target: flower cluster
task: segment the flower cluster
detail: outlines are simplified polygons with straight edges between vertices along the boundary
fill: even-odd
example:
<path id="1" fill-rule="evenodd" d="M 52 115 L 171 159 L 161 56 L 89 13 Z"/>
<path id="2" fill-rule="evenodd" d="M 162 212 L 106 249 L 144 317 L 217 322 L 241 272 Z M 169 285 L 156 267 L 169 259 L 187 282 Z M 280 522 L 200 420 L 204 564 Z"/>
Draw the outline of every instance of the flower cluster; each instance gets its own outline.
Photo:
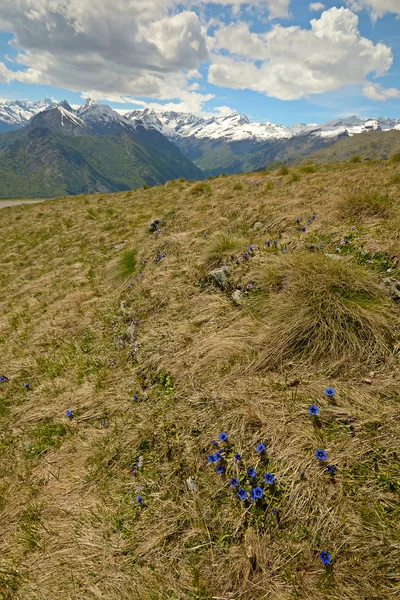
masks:
<path id="1" fill-rule="evenodd" d="M 216 473 L 222 475 L 231 471 L 236 473 L 229 479 L 228 483 L 231 488 L 236 491 L 237 498 L 242 501 L 249 500 L 254 503 L 262 499 L 267 488 L 273 492 L 275 483 L 275 477 L 272 472 L 264 473 L 261 478 L 261 481 L 257 481 L 257 468 L 252 466 L 241 468 L 242 458 L 241 454 L 235 451 L 228 439 L 227 433 L 223 432 L 218 436 L 219 442 L 211 440 L 211 444 L 218 447 L 217 452 L 209 454 L 207 458 L 208 463 L 216 463 Z M 266 454 L 266 446 L 262 443 L 258 443 L 255 448 L 255 452 L 263 458 Z M 220 447 L 221 442 L 224 446 Z"/>

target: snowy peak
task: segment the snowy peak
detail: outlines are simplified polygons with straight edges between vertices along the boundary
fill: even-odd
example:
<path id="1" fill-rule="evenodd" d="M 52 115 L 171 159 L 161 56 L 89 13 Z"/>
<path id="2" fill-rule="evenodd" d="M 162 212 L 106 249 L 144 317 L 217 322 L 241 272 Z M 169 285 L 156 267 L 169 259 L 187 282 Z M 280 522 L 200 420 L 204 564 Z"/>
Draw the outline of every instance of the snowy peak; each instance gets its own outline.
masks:
<path id="1" fill-rule="evenodd" d="M 28 123 L 31 118 L 39 112 L 56 106 L 57 103 L 48 98 L 34 102 L 26 100 L 8 100 L 3 103 L 0 103 L 0 133 L 8 130 L 20 128 Z"/>
<path id="2" fill-rule="evenodd" d="M 63 108 L 72 114 L 76 112 L 74 110 L 66 100 L 64 100 L 57 104 L 57 107 L 61 107 Z"/>
<path id="3" fill-rule="evenodd" d="M 67 110 L 62 106 L 59 105 L 54 108 L 40 112 L 31 119 L 27 127 L 28 130 L 32 130 L 41 127 L 47 128 L 54 132 L 69 135 L 83 135 L 88 132 L 88 128 L 84 121 L 74 114 Z"/>

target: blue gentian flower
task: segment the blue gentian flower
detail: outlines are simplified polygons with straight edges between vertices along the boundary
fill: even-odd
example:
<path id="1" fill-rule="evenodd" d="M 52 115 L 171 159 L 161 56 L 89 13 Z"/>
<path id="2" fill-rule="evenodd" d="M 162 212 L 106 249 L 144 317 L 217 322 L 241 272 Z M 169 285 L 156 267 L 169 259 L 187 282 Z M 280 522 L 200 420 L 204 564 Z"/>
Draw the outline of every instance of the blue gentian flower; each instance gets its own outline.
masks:
<path id="1" fill-rule="evenodd" d="M 211 440 L 210 443 L 215 446 L 218 447 L 219 445 L 217 441 L 213 440 Z"/>
<path id="2" fill-rule="evenodd" d="M 274 516 L 277 516 L 278 514 L 278 510 L 276 508 L 272 508 L 272 509 L 271 511 Z"/>
<path id="3" fill-rule="evenodd" d="M 323 565 L 330 565 L 331 563 L 331 557 L 329 553 L 325 551 L 321 551 L 319 555 L 319 557 Z"/>
<path id="4" fill-rule="evenodd" d="M 203 238 L 207 238 L 207 234 L 205 232 L 203 235 Z"/>
<path id="5" fill-rule="evenodd" d="M 296 218 L 296 223 L 300 224 L 298 223 L 300 223 L 300 218 Z"/>
<path id="6" fill-rule="evenodd" d="M 65 412 L 66 417 L 71 418 L 73 417 L 73 412 L 69 409 L 68 408 Z"/>
<path id="7" fill-rule="evenodd" d="M 5 375 L 1 375 L 3 376 L 0 376 L 0 382 L 4 382 L 7 381 L 7 377 Z"/>
<path id="8" fill-rule="evenodd" d="M 261 443 L 259 443 L 256 447 L 256 451 L 261 454 L 265 453 L 265 445 Z"/>
<path id="9" fill-rule="evenodd" d="M 278 241 L 279 240 L 273 240 L 274 245 L 276 246 Z"/>
<path id="10" fill-rule="evenodd" d="M 305 471 L 304 471 L 300 473 L 300 479 L 303 480 L 305 479 L 305 475 L 306 475 Z"/>
<path id="11" fill-rule="evenodd" d="M 219 450 L 218 452 L 216 452 L 214 456 L 214 460 L 215 462 L 219 462 L 221 458 L 221 455 Z"/>
<path id="12" fill-rule="evenodd" d="M 309 414 L 315 416 L 316 414 L 317 416 L 320 411 L 320 410 L 317 406 L 313 404 L 314 405 L 309 406 L 308 409 Z"/>
<path id="13" fill-rule="evenodd" d="M 270 472 L 268 473 L 263 475 L 263 480 L 264 478 L 265 483 L 267 483 L 271 485 L 273 484 L 275 479 L 274 475 Z"/>
<path id="14" fill-rule="evenodd" d="M 241 459 L 241 455 L 238 453 L 237 452 L 234 456 L 235 461 L 240 461 Z"/>
<path id="15" fill-rule="evenodd" d="M 218 435 L 220 436 L 218 436 L 221 441 L 226 442 L 228 439 L 227 433 L 223 432 Z"/>
<path id="16" fill-rule="evenodd" d="M 327 465 L 326 470 L 327 470 L 329 474 L 333 475 L 334 473 L 335 467 L 332 465 Z"/>
<path id="17" fill-rule="evenodd" d="M 302 228 L 301 226 L 301 231 L 304 232 L 306 231 L 306 227 L 304 225 Z"/>
<path id="18" fill-rule="evenodd" d="M 230 484 L 232 488 L 234 488 L 238 486 L 239 482 L 237 478 L 232 478 L 229 483 Z"/>
<path id="19" fill-rule="evenodd" d="M 29 389 L 29 383 L 24 383 L 23 386 L 25 389 Z"/>
<path id="20" fill-rule="evenodd" d="M 311 223 L 311 219 L 308 219 L 308 223 Z"/>
<path id="21" fill-rule="evenodd" d="M 134 397 L 133 395 L 133 400 L 136 401 L 140 400 L 139 399 L 139 397 L 135 395 Z"/>
<path id="22" fill-rule="evenodd" d="M 237 260 L 235 261 L 237 265 L 240 265 L 240 260 L 239 259 L 235 259 Z"/>
<path id="23" fill-rule="evenodd" d="M 251 244 L 248 248 L 248 249 L 252 254 L 253 250 L 253 246 Z"/>
<path id="24" fill-rule="evenodd" d="M 225 473 L 224 472 L 224 467 L 220 465 L 218 467 L 217 465 L 216 472 L 216 473 L 221 474 Z"/>
<path id="25" fill-rule="evenodd" d="M 248 260 L 249 257 L 247 253 L 243 253 L 243 256 L 244 260 Z"/>
<path id="26" fill-rule="evenodd" d="M 247 498 L 247 494 L 246 490 L 242 489 L 239 489 L 237 493 L 237 494 L 240 499 L 241 500 L 245 500 Z"/>
<path id="27" fill-rule="evenodd" d="M 139 494 L 136 499 L 136 503 L 141 504 L 143 504 L 143 499 Z"/>
<path id="28" fill-rule="evenodd" d="M 256 469 L 251 467 L 247 469 L 247 474 L 250 479 L 253 479 L 256 475 Z"/>
<path id="29" fill-rule="evenodd" d="M 251 499 L 254 501 L 255 501 L 262 498 L 263 494 L 264 493 L 262 488 L 258 486 L 256 487 L 251 489 L 250 494 Z"/>
<path id="30" fill-rule="evenodd" d="M 320 461 L 325 461 L 327 458 L 327 454 L 325 450 L 321 449 L 317 449 L 315 453 L 315 457 Z"/>
<path id="31" fill-rule="evenodd" d="M 268 246 L 266 247 L 270 247 L 271 243 L 270 240 L 268 240 L 264 243 Z"/>
<path id="32" fill-rule="evenodd" d="M 336 393 L 334 389 L 331 387 L 329 387 L 324 390 L 324 394 L 330 398 L 332 398 L 335 394 Z"/>
<path id="33" fill-rule="evenodd" d="M 215 462 L 215 458 L 213 454 L 209 454 L 211 455 L 208 455 L 207 459 L 209 463 L 211 463 Z"/>

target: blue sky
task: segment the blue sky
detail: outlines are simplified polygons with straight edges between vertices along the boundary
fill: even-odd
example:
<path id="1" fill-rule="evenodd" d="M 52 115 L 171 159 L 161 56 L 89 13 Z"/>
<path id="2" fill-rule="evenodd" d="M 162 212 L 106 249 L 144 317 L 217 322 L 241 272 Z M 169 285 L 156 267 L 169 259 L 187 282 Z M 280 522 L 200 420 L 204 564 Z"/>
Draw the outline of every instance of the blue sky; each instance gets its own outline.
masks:
<path id="1" fill-rule="evenodd" d="M 28 0 L 3 0 L 0 6 L 0 98 L 40 100 L 45 96 L 79 105 L 88 95 L 119 109 L 150 107 L 208 114 L 225 114 L 233 110 L 246 114 L 253 120 L 287 124 L 318 122 L 350 115 L 400 117 L 400 0 L 325 0 L 315 3 L 302 0 L 255 0 L 250 4 L 235 0 L 217 0 L 213 3 L 200 0 L 136 0 L 131 4 L 125 0 L 68 0 L 36 0 L 33 4 Z"/>

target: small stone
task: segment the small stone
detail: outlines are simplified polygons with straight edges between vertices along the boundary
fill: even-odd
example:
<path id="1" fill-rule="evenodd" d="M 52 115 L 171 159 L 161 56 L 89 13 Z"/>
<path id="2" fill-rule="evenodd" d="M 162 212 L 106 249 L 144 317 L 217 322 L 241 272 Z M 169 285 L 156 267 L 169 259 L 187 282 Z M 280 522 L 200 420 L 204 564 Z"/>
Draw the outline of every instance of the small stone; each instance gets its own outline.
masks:
<path id="1" fill-rule="evenodd" d="M 383 283 L 388 290 L 390 294 L 395 301 L 400 300 L 400 281 L 399 281 L 392 277 L 388 277 L 383 280 Z"/>
<path id="2" fill-rule="evenodd" d="M 197 492 L 198 488 L 197 483 L 193 477 L 189 477 L 186 481 L 187 486 L 189 491 L 195 493 L 193 492 Z"/>
<path id="3" fill-rule="evenodd" d="M 259 231 L 263 228 L 264 224 L 261 222 L 258 222 L 254 223 L 252 230 L 253 229 L 255 231 Z"/>
<path id="4" fill-rule="evenodd" d="M 372 379 L 368 378 L 365 378 L 361 381 L 364 381 L 362 382 L 370 385 L 372 384 Z"/>
<path id="5" fill-rule="evenodd" d="M 119 244 L 115 246 L 114 247 L 114 251 L 118 251 L 123 249 L 125 247 L 126 243 L 127 242 L 124 242 Z"/>
<path id="6" fill-rule="evenodd" d="M 160 220 L 158 219 L 153 219 L 149 226 L 149 230 L 150 232 L 154 232 L 158 230 L 158 227 L 160 223 Z"/>
<path id="7" fill-rule="evenodd" d="M 234 291 L 231 297 L 232 300 L 235 305 L 241 305 L 243 302 L 243 296 L 241 290 L 238 289 Z"/>
<path id="8" fill-rule="evenodd" d="M 137 330 L 137 322 L 135 319 L 128 328 L 122 335 L 114 337 L 114 344 L 117 349 L 122 349 L 131 346 L 135 342 L 137 335 L 136 328 Z"/>
<path id="9" fill-rule="evenodd" d="M 226 265 L 223 266 L 208 273 L 223 290 L 227 289 L 228 285 L 228 277 L 230 273 L 229 267 Z"/>

